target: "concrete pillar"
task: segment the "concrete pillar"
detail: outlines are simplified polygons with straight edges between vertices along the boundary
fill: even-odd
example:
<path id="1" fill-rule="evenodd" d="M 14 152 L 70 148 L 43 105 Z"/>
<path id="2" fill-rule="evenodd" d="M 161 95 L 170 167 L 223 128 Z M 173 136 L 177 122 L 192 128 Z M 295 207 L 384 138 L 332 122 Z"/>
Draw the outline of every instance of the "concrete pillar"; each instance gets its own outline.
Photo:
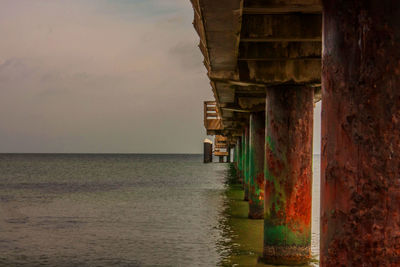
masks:
<path id="1" fill-rule="evenodd" d="M 249 128 L 250 127 L 246 126 L 244 132 L 244 147 L 243 152 L 244 150 L 243 161 L 243 166 L 244 180 L 243 184 L 244 188 L 244 200 L 247 201 L 248 201 L 249 191 Z"/>
<path id="2" fill-rule="evenodd" d="M 250 116 L 250 123 L 249 146 L 249 212 L 248 217 L 252 219 L 260 219 L 264 218 L 264 187 L 265 183 L 264 178 L 264 162 L 265 140 L 265 112 L 259 112 L 257 113 L 252 113 Z"/>
<path id="3" fill-rule="evenodd" d="M 233 146 L 232 150 L 233 148 L 233 163 L 236 163 L 237 159 L 237 153 L 236 146 L 237 145 Z"/>
<path id="4" fill-rule="evenodd" d="M 400 266 L 400 5 L 398 0 L 344 0 L 332 1 L 324 0 L 323 5 L 323 27 L 324 42 L 322 84 L 322 146 L 321 169 L 321 242 L 320 254 L 321 266 Z"/>
<path id="5" fill-rule="evenodd" d="M 207 139 L 205 139 L 203 143 L 204 151 L 203 158 L 204 156 L 203 161 L 204 163 L 208 163 L 212 162 L 212 141 Z"/>
<path id="6" fill-rule="evenodd" d="M 228 156 L 227 154 L 227 162 L 230 163 L 231 161 L 231 148 L 229 144 L 227 147 Z"/>
<path id="7" fill-rule="evenodd" d="M 265 193 L 264 248 L 263 255 L 266 263 L 279 264 L 301 264 L 310 260 L 311 228 L 312 160 L 313 107 L 313 88 L 302 86 L 273 88 L 267 89 L 266 120 L 266 140 Z"/>
<path id="8" fill-rule="evenodd" d="M 239 181 L 243 181 L 243 177 L 242 173 L 243 169 L 242 164 L 243 163 L 242 159 L 243 155 L 242 150 L 242 136 L 239 136 L 237 140 L 237 155 L 238 153 L 237 161 L 238 173 L 237 171 L 238 179 Z"/>
<path id="9" fill-rule="evenodd" d="M 246 153 L 246 149 L 245 148 L 246 144 L 245 139 L 246 141 L 245 132 L 243 129 L 242 140 L 242 173 L 243 185 L 244 187 L 245 179 L 245 169 L 246 155 L 245 157 Z"/>

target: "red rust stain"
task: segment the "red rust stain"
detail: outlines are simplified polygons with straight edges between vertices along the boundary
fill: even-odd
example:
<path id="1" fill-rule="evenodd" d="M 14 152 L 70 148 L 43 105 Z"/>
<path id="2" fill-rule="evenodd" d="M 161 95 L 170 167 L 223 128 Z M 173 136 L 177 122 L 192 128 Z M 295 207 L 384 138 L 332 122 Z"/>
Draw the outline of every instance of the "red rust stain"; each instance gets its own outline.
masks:
<path id="1" fill-rule="evenodd" d="M 264 173 L 258 173 L 256 179 L 258 187 L 258 188 L 262 188 L 260 189 L 264 188 L 265 179 L 264 178 Z"/>
<path id="2" fill-rule="evenodd" d="M 267 180 L 266 179 L 265 184 L 264 191 L 265 203 L 269 202 L 272 195 L 273 183 Z"/>
<path id="3" fill-rule="evenodd" d="M 400 84 L 399 67 L 400 49 L 398 39 L 400 32 L 399 22 L 400 8 L 398 1 L 324 0 L 324 53 L 322 74 L 323 80 L 322 143 L 321 174 L 321 266 L 376 266 L 389 267 L 400 266 L 400 218 L 399 214 L 400 200 L 400 122 L 399 118 L 400 102 Z"/>
<path id="4" fill-rule="evenodd" d="M 309 178 L 310 174 L 307 172 L 300 176 L 295 185 L 292 194 L 288 198 L 286 204 L 286 221 L 290 227 L 291 224 L 292 226 L 292 222 L 300 222 L 300 227 L 309 227 L 311 222 L 311 182 Z M 304 230 L 301 228 L 297 229 L 292 230 Z"/>
<path id="5" fill-rule="evenodd" d="M 268 147 L 266 150 L 266 155 L 268 170 L 272 175 L 272 176 L 276 177 L 279 176 L 284 168 L 284 166 L 283 162 L 276 158 L 274 155 L 273 151 L 271 151 Z"/>

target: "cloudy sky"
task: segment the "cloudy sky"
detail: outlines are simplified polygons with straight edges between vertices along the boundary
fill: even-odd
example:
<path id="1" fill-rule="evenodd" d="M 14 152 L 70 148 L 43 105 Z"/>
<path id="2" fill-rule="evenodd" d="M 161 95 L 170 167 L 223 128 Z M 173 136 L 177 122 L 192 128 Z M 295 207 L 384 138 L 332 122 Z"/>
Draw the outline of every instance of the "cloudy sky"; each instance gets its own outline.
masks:
<path id="1" fill-rule="evenodd" d="M 212 99 L 211 89 L 197 44 L 198 38 L 192 26 L 193 12 L 189 0 L 0 0 L 0 152 L 30 152 L 151 153 L 201 153 L 205 131 L 202 124 L 202 101 Z"/>

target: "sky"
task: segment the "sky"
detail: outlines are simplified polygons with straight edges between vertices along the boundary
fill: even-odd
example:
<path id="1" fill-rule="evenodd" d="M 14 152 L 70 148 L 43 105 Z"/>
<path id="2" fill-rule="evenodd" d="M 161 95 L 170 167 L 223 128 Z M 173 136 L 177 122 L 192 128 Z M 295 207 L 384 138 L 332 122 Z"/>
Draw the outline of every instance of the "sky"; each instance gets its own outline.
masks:
<path id="1" fill-rule="evenodd" d="M 203 124 L 203 101 L 213 99 L 202 56 L 197 46 L 199 39 L 192 25 L 193 13 L 190 0 L 0 0 L 0 152 L 25 153 L 202 153 L 202 140 L 207 136 Z M 320 108 L 318 104 L 316 111 L 316 124 L 319 124 Z M 320 136 L 316 137 L 313 147 L 318 149 Z M 319 125 L 315 125 L 317 135 Z"/>

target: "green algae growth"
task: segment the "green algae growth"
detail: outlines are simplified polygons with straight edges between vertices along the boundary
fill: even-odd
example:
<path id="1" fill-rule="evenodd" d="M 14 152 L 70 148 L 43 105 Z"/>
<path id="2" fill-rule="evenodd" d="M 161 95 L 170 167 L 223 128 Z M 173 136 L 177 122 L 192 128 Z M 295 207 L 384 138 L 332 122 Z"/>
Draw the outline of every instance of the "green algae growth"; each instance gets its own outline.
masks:
<path id="1" fill-rule="evenodd" d="M 224 222 L 224 236 L 227 237 L 227 242 L 231 249 L 228 255 L 221 261 L 219 266 L 255 266 L 272 267 L 277 265 L 270 265 L 264 264 L 261 260 L 263 250 L 264 220 L 253 220 L 248 218 L 249 205 L 248 202 L 244 201 L 244 193 L 242 184 L 239 183 L 236 174 L 234 164 L 230 164 L 227 182 L 227 188 L 225 192 L 226 200 L 226 207 L 224 212 L 226 220 Z M 319 265 L 316 262 L 312 262 L 308 265 L 300 265 L 303 267 L 314 267 Z"/>

